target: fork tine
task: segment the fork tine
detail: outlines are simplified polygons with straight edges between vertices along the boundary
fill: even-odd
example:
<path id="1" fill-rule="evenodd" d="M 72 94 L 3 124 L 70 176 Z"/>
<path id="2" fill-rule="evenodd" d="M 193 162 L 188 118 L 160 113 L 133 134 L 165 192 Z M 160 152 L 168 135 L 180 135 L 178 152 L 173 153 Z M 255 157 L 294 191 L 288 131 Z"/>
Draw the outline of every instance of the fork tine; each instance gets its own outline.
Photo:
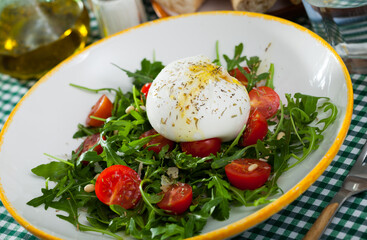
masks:
<path id="1" fill-rule="evenodd" d="M 354 166 L 363 166 L 364 164 L 363 165 L 365 158 L 366 160 L 367 154 L 367 141 L 366 141 L 359 156 L 358 157 Z"/>
<path id="2" fill-rule="evenodd" d="M 350 176 L 354 176 L 363 178 L 367 178 L 367 164 L 364 163 L 365 158 L 366 160 L 367 154 L 367 141 L 366 141 L 355 163 L 351 169 L 348 175 Z"/>

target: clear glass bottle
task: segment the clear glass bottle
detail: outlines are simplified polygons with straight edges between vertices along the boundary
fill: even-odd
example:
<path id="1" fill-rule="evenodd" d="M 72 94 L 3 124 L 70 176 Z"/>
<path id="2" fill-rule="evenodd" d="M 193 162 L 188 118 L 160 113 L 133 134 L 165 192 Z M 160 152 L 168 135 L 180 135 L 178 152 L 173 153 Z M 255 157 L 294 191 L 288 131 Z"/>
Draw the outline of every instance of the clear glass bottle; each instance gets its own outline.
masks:
<path id="1" fill-rule="evenodd" d="M 21 79 L 39 78 L 63 60 L 85 46 L 89 29 L 89 16 L 82 0 L 0 0 L 0 72 Z"/>

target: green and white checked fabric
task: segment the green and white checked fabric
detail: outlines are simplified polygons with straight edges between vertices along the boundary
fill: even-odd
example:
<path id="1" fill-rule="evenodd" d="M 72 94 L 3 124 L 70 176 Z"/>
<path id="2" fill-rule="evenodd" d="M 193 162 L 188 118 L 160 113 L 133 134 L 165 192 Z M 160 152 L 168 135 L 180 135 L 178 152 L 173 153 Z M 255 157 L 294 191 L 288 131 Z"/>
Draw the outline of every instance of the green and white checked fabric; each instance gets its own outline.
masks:
<path id="1" fill-rule="evenodd" d="M 353 117 L 349 131 L 344 143 L 334 160 L 323 174 L 309 189 L 290 205 L 264 222 L 249 230 L 237 236 L 232 238 L 232 240 L 252 239 L 260 240 L 271 239 L 302 239 L 320 213 L 327 205 L 338 190 L 366 140 L 367 124 L 367 75 L 360 75 L 354 74 L 352 78 L 354 94 L 354 108 Z M 321 239 L 339 240 L 348 239 L 367 239 L 367 192 L 348 199 L 337 213 L 331 224 Z M 20 81 L 5 75 L 0 75 L 0 129 L 1 129 L 11 111 L 20 99 L 36 81 Z M 0 239 L 12 240 L 25 239 L 34 240 L 38 239 L 26 230 L 15 221 L 0 201 Z M 97 21 L 92 20 L 91 25 L 91 42 L 95 41 L 98 37 Z M 148 0 L 143 1 L 152 19 L 155 17 Z"/>

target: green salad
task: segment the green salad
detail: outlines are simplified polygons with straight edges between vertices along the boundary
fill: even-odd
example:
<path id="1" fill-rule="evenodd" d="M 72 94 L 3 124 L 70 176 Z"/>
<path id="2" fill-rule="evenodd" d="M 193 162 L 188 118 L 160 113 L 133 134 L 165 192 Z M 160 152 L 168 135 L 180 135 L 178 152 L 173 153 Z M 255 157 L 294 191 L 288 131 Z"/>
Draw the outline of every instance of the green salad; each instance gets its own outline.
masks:
<path id="1" fill-rule="evenodd" d="M 220 221 L 228 219 L 232 209 L 241 206 L 256 206 L 274 201 L 282 191 L 276 183 L 282 174 L 307 158 L 323 141 L 323 133 L 335 120 L 338 112 L 336 106 L 326 97 L 316 97 L 299 93 L 285 95 L 286 103 L 281 102 L 274 86 L 278 86 L 273 80 L 275 68 L 271 63 L 268 71 L 258 73 L 261 60 L 257 57 L 248 57 L 243 54 L 243 43 L 235 46 L 233 57 L 220 54 L 216 44 L 216 58 L 205 65 L 211 68 L 210 74 L 222 71 L 231 75 L 227 80 L 241 91 L 247 91 L 249 97 L 248 114 L 243 125 L 234 138 L 228 141 L 215 137 L 190 141 L 179 141 L 168 137 L 159 129 L 154 129 L 148 118 L 146 103 L 157 89 L 153 81 L 166 67 L 160 61 L 143 59 L 141 63 L 141 68 L 135 71 L 130 71 L 118 66 L 122 73 L 133 79 L 133 86 L 131 92 L 124 92 L 118 88 L 90 89 L 84 86 L 71 85 L 83 91 L 90 91 L 102 96 L 94 105 L 85 123 L 78 124 L 73 138 L 83 138 L 83 143 L 72 150 L 70 159 L 60 159 L 47 154 L 53 161 L 38 166 L 32 169 L 33 174 L 45 178 L 45 187 L 41 189 L 42 195 L 33 199 L 26 204 L 36 207 L 43 205 L 45 209 L 52 208 L 57 209 L 57 217 L 69 222 L 75 226 L 78 231 L 95 231 L 121 240 L 126 234 L 138 239 L 181 239 L 199 235 L 210 218 Z M 205 77 L 206 68 L 192 68 Z M 80 213 L 86 213 L 87 224 L 82 224 Z M 106 92 L 113 93 L 113 102 L 106 96 Z M 206 79 L 200 79 L 209 85 Z M 162 125 L 167 123 L 162 120 Z"/>

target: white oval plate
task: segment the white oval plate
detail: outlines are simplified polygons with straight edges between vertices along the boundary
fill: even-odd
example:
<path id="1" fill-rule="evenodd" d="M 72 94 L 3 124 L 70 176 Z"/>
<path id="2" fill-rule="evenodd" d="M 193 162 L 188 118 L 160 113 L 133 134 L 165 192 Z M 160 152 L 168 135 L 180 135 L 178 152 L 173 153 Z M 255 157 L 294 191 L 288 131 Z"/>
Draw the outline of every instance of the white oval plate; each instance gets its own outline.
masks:
<path id="1" fill-rule="evenodd" d="M 353 105 L 353 95 L 351 81 L 347 70 L 341 59 L 329 45 L 316 35 L 300 26 L 287 21 L 266 15 L 231 11 L 193 14 L 163 19 L 127 30 L 94 44 L 78 54 L 69 58 L 46 75 L 29 91 L 12 112 L 2 131 L 0 138 L 0 196 L 3 203 L 16 220 L 32 233 L 42 238 L 84 239 L 101 238 L 99 234 L 78 231 L 70 224 L 56 217 L 56 212 L 52 208 L 46 211 L 41 207 L 36 208 L 26 205 L 27 201 L 41 194 L 40 190 L 44 185 L 44 181 L 30 173 L 33 167 L 51 161 L 42 154 L 46 153 L 63 158 L 80 144 L 71 138 L 79 123 L 83 123 L 92 104 L 98 99 L 99 95 L 84 92 L 69 86 L 69 82 L 93 88 L 110 87 L 120 87 L 129 91 L 131 82 L 124 73 L 110 63 L 114 63 L 126 69 L 133 70 L 140 69 L 140 61 L 144 58 L 152 59 L 153 55 L 165 64 L 177 59 L 200 54 L 215 59 L 215 41 L 219 41 L 220 52 L 232 56 L 235 45 L 244 42 L 246 56 L 259 56 L 263 61 L 263 68 L 267 69 L 270 63 L 274 63 L 275 67 L 274 83 L 279 94 L 300 92 L 313 95 L 329 97 L 339 107 L 339 115 L 336 121 L 325 134 L 325 140 L 316 151 L 308 159 L 285 174 L 279 180 L 279 184 L 285 193 L 274 202 L 268 205 L 255 208 L 236 208 L 229 219 L 222 222 L 210 220 L 198 239 L 211 239 L 228 237 L 239 233 L 268 218 L 293 201 L 311 185 L 322 173 L 330 163 L 344 140 L 351 120 Z"/>

